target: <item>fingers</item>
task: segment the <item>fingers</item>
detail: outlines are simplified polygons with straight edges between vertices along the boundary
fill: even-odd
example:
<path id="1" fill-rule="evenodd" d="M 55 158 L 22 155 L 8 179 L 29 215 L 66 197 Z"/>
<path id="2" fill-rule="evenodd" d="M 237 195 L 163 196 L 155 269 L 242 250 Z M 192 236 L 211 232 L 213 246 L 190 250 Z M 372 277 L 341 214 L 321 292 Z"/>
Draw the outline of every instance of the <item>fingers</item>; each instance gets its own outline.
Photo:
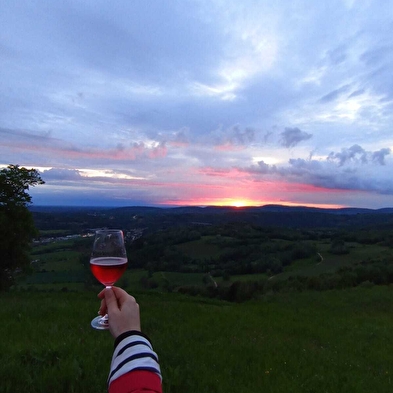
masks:
<path id="1" fill-rule="evenodd" d="M 123 306 L 128 305 L 127 307 L 135 308 L 136 312 L 139 313 L 139 306 L 136 301 L 135 298 L 122 289 L 117 287 L 103 289 L 97 296 L 101 299 L 100 307 L 98 313 L 101 315 L 119 313 L 123 307 Z"/>
<path id="2" fill-rule="evenodd" d="M 104 288 L 97 296 L 101 299 L 103 299 L 105 296 L 105 289 L 107 288 Z"/>
<path id="3" fill-rule="evenodd" d="M 131 296 L 128 293 L 122 289 L 118 287 L 114 287 L 114 285 L 112 288 L 113 292 L 118 300 L 119 304 L 121 304 L 127 300 L 127 299 L 132 298 L 134 301 L 135 299 Z"/>
<path id="4" fill-rule="evenodd" d="M 104 297 L 108 311 L 108 312 L 118 310 L 119 308 L 118 300 L 112 288 L 106 288 L 104 291 Z"/>
<path id="5" fill-rule="evenodd" d="M 107 307 L 105 298 L 104 297 L 101 301 L 101 303 L 98 313 L 99 315 L 104 316 L 106 313 L 107 315 Z"/>
<path id="6" fill-rule="evenodd" d="M 111 288 L 106 288 L 99 293 L 98 296 L 101 300 L 101 306 L 100 304 L 99 314 L 102 315 L 108 314 L 109 318 L 109 328 L 112 334 L 115 338 L 124 332 L 132 330 L 141 331 L 140 320 L 139 306 L 134 297 L 129 295 L 127 292 L 120 288 L 116 287 Z"/>

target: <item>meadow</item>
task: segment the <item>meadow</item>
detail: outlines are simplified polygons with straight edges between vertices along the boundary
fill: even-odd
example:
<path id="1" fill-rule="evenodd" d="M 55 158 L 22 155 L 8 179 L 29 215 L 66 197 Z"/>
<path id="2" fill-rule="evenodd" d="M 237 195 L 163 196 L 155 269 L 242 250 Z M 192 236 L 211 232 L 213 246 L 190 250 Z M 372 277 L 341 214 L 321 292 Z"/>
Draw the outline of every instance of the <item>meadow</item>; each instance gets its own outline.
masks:
<path id="1" fill-rule="evenodd" d="M 313 393 L 388 392 L 392 390 L 393 356 L 393 285 L 376 285 L 368 281 L 356 287 L 328 290 L 298 291 L 289 287 L 279 292 L 271 290 L 257 294 L 253 300 L 238 303 L 181 294 L 176 289 L 185 286 L 207 286 L 206 274 L 201 272 L 151 271 L 146 268 L 131 266 L 117 283 L 136 297 L 141 307 L 142 328 L 150 337 L 161 361 L 164 393 L 270 392 Z M 114 342 L 108 332 L 95 331 L 90 326 L 91 319 L 96 315 L 99 305 L 96 294 L 102 289 L 89 272 L 87 251 L 91 246 L 92 238 L 81 241 L 69 240 L 35 246 L 32 251 L 32 274 L 19 277 L 17 285 L 8 293 L 0 293 L 0 304 L 3 320 L 0 329 L 3 339 L 0 345 L 0 392 L 104 392 Z M 278 274 L 269 276 L 265 273 L 231 275 L 229 280 L 217 275 L 213 279 L 221 286 L 261 279 L 270 282 L 287 279 L 294 274 L 315 277 L 367 261 L 392 260 L 392 248 L 381 243 L 366 244 L 346 242 L 349 252 L 345 254 L 330 254 L 331 241 L 321 239 L 313 242 L 319 254 L 297 259 Z M 218 258 L 227 250 L 217 246 L 231 244 L 233 237 L 205 237 L 171 246 L 169 255 L 176 256 L 179 250 L 190 258 Z M 282 248 L 291 244 L 288 240 L 274 239 L 268 242 Z M 156 285 L 148 290 L 145 283 L 152 279 Z M 137 260 L 131 251 L 129 260 Z"/>
<path id="2" fill-rule="evenodd" d="M 344 290 L 316 292 L 269 294 L 260 299 L 240 304 L 185 296 L 175 293 L 133 292 L 141 306 L 142 328 L 149 335 L 160 358 L 166 393 L 277 392 L 309 393 L 314 392 L 388 392 L 392 390 L 393 356 L 393 288 L 389 286 L 374 286 L 369 288 L 360 287 Z M 0 295 L 3 322 L 0 326 L 0 333 L 3 338 L 0 345 L 0 391 L 5 393 L 18 391 L 29 392 L 106 392 L 106 382 L 112 351 L 113 340 L 108 332 L 94 331 L 89 322 L 99 309 L 95 291 L 67 292 L 12 291 Z"/>

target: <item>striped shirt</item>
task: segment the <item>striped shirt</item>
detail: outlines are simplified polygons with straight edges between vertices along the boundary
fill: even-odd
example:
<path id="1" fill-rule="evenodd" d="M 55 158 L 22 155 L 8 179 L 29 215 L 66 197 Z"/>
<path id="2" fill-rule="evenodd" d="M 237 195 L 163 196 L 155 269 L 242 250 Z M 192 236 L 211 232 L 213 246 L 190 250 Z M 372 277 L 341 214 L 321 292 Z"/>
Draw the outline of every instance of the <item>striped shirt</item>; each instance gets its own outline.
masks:
<path id="1" fill-rule="evenodd" d="M 158 376 L 161 382 L 162 380 L 158 357 L 152 347 L 150 340 L 143 333 L 136 331 L 130 331 L 122 334 L 115 339 L 115 347 L 112 359 L 108 381 L 108 387 L 113 382 L 131 371 L 147 371 L 153 373 L 154 377 Z"/>

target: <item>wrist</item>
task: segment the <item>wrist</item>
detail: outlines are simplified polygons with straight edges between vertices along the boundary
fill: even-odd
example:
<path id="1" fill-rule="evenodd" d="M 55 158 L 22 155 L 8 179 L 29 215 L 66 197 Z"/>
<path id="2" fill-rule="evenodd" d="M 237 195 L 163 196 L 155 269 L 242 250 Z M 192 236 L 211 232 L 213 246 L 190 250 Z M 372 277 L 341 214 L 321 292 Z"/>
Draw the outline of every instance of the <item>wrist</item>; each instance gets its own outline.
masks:
<path id="1" fill-rule="evenodd" d="M 140 336 L 144 338 L 149 341 L 150 345 L 151 343 L 151 342 L 148 336 L 140 331 L 138 330 L 129 330 L 120 334 L 115 338 L 114 347 L 115 349 L 119 343 L 126 338 L 132 336 Z"/>

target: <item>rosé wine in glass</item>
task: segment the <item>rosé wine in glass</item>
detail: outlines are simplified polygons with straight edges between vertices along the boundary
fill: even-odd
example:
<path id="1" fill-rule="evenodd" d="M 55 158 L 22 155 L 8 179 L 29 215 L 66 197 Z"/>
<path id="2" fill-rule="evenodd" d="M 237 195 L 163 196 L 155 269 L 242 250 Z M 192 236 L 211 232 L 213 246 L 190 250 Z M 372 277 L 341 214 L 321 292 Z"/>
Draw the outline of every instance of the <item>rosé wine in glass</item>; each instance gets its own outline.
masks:
<path id="1" fill-rule="evenodd" d="M 115 257 L 102 257 L 100 258 L 94 258 L 90 260 L 90 267 L 92 272 L 96 279 L 106 286 L 112 286 L 122 275 L 125 271 L 127 267 L 127 258 Z"/>
<path id="2" fill-rule="evenodd" d="M 90 259 L 90 266 L 92 273 L 96 279 L 108 288 L 109 288 L 120 278 L 127 268 L 127 258 L 124 240 L 124 236 L 122 230 L 108 229 L 97 230 L 95 237 L 92 253 Z M 93 319 L 91 323 L 92 327 L 96 329 L 105 330 L 109 328 L 108 315 L 102 316 L 104 317 L 99 316 Z"/>

